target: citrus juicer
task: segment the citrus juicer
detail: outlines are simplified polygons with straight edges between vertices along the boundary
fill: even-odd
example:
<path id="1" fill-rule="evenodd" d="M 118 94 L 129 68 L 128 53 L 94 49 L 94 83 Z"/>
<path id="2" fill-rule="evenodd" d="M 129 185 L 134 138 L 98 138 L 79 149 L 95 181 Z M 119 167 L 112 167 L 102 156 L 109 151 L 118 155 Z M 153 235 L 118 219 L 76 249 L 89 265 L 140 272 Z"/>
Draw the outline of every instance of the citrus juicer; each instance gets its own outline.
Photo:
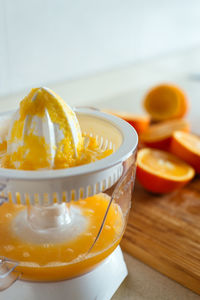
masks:
<path id="1" fill-rule="evenodd" d="M 99 299 L 103 300 L 110 299 L 128 273 L 120 249 L 118 245 L 123 235 L 130 207 L 134 181 L 135 165 L 135 156 L 137 144 L 137 134 L 129 124 L 118 118 L 93 109 L 83 107 L 74 109 L 76 115 L 68 123 L 69 132 L 73 135 L 70 141 L 71 148 L 76 149 L 77 141 L 81 141 L 80 132 L 82 132 L 84 137 L 80 147 L 85 148 L 89 142 L 90 137 L 94 137 L 98 142 L 99 149 L 103 152 L 111 150 L 111 154 L 103 158 L 87 164 L 58 169 L 53 169 L 60 142 L 64 139 L 60 131 L 61 125 L 52 126 L 52 116 L 46 110 L 42 120 L 37 121 L 35 117 L 26 116 L 22 132 L 23 142 L 9 145 L 9 141 L 12 135 L 11 130 L 12 126 L 3 126 L 9 120 L 11 124 L 19 119 L 19 111 L 12 118 L 12 113 L 0 114 L 1 136 L 8 135 L 8 154 L 12 155 L 27 142 L 24 137 L 28 136 L 37 131 L 39 137 L 46 137 L 42 140 L 43 146 L 47 142 L 51 147 L 44 148 L 48 158 L 40 170 L 25 170 L 5 168 L 0 169 L 1 204 L 0 209 L 0 290 L 0 299 L 52 299 L 56 298 L 74 300 L 79 299 L 88 300 Z M 31 162 L 27 150 L 23 154 L 27 160 L 29 166 L 38 162 L 39 151 Z M 45 93 L 55 97 L 49 89 L 44 89 Z M 18 168 L 20 162 L 15 158 L 15 167 Z M 78 155 L 74 149 L 74 158 Z M 60 150 L 64 151 L 63 144 Z M 33 96 L 31 101 L 36 101 Z"/>

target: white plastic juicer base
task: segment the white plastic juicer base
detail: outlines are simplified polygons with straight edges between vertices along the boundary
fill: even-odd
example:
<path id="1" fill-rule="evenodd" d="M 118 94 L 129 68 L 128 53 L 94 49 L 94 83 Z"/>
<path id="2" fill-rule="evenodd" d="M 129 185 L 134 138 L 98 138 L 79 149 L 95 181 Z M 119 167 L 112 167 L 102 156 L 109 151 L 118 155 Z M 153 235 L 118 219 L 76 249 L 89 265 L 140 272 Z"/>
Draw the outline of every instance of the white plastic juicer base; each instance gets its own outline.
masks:
<path id="1" fill-rule="evenodd" d="M 14 300 L 18 299 L 23 300 L 109 300 L 114 294 L 127 275 L 128 274 L 125 262 L 123 256 L 122 252 L 119 246 L 118 246 L 113 253 L 96 268 L 92 271 L 86 274 L 76 278 L 69 280 L 57 282 L 45 283 L 28 282 L 19 280 L 6 290 L 0 293 L 0 300 Z"/>

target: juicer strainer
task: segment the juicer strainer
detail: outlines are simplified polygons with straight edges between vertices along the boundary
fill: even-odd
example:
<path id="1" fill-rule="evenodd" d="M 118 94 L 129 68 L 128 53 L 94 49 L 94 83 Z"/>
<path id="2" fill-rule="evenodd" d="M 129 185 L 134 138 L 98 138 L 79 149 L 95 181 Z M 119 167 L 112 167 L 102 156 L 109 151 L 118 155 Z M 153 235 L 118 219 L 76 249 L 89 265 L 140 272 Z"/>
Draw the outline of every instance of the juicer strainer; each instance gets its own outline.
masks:
<path id="1" fill-rule="evenodd" d="M 133 153 L 137 146 L 137 135 L 134 129 L 126 122 L 116 117 L 94 109 L 80 107 L 82 108 L 74 108 L 81 127 L 83 134 L 95 137 L 99 143 L 101 150 L 112 149 L 113 153 L 106 158 L 84 165 L 67 169 L 34 171 L 30 171 L 0 168 L 0 178 L 1 202 L 5 201 L 8 199 L 14 203 L 23 204 L 29 203 L 30 204 L 49 205 L 56 202 L 60 203 L 87 197 L 104 191 L 114 185 L 123 173 L 123 161 Z M 12 113 L 5 113 L 1 115 L 2 120 L 9 118 Z"/>

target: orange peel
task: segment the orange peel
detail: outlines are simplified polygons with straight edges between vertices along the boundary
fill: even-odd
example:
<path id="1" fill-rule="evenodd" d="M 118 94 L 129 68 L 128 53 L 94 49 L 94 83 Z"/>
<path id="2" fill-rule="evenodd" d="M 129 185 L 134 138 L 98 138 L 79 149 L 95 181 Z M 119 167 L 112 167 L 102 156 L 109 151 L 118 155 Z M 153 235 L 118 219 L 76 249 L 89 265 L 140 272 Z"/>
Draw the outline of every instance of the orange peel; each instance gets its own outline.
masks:
<path id="1" fill-rule="evenodd" d="M 156 124 L 150 125 L 140 136 L 141 142 L 146 145 L 146 146 L 163 150 L 169 150 L 170 145 L 173 132 L 177 130 L 185 131 L 188 132 L 190 127 L 188 122 L 186 120 L 182 119 L 175 119 L 177 120 L 172 120 Z"/>
<path id="2" fill-rule="evenodd" d="M 200 173 L 200 137 L 196 135 L 189 133 L 179 131 L 175 131 L 172 136 L 171 146 L 170 147 L 170 151 L 175 154 L 182 159 L 192 166 L 199 175 Z"/>
<path id="3" fill-rule="evenodd" d="M 146 95 L 144 99 L 144 107 L 145 109 L 149 114 L 153 120 L 158 121 L 162 121 L 177 118 L 181 118 L 185 115 L 188 110 L 189 102 L 187 97 L 181 88 L 175 85 L 169 84 L 161 84 L 151 89 Z"/>

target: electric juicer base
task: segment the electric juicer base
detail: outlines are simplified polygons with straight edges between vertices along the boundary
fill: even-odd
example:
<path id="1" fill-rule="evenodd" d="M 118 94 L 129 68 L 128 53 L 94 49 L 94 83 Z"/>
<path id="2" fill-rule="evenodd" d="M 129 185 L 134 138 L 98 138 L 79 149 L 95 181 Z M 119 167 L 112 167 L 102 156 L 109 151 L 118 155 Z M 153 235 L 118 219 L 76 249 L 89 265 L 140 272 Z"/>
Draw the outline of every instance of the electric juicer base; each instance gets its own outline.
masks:
<path id="1" fill-rule="evenodd" d="M 70 280 L 56 282 L 42 283 L 23 281 L 17 280 L 11 287 L 4 291 L 0 293 L 0 300 L 14 300 L 18 299 L 23 300 L 89 300 L 109 300 L 114 294 L 127 275 L 128 274 L 126 265 L 123 256 L 122 252 L 119 246 L 118 246 L 111 255 L 104 260 L 100 265 L 90 272 L 86 274 Z"/>

